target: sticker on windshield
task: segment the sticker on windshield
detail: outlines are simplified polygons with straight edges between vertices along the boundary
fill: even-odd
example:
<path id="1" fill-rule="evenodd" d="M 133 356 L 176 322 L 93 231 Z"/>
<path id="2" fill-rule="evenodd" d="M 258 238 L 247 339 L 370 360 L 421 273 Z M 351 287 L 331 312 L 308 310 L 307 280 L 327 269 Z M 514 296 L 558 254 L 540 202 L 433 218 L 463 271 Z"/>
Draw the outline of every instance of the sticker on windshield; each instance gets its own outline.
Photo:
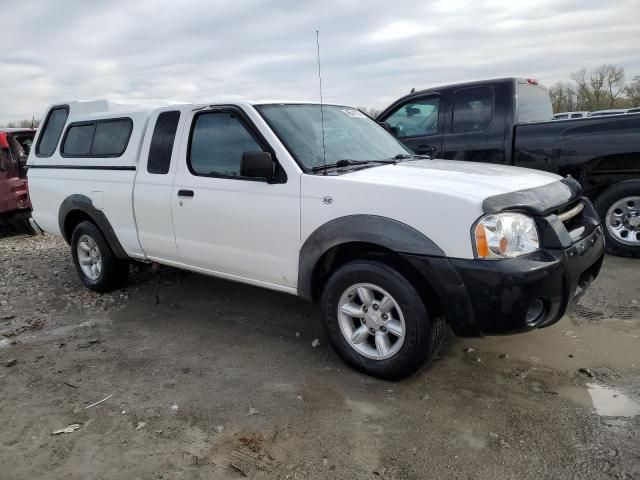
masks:
<path id="1" fill-rule="evenodd" d="M 356 109 L 342 109 L 343 112 L 349 116 L 353 118 L 366 118 L 366 117 L 363 113 Z"/>

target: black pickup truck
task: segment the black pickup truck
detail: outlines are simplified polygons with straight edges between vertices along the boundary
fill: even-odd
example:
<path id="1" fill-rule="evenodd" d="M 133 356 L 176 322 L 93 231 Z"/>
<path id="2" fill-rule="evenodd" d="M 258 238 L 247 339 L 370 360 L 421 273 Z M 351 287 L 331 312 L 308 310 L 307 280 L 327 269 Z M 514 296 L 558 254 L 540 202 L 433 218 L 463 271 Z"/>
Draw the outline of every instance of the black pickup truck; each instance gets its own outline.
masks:
<path id="1" fill-rule="evenodd" d="M 581 182 L 584 193 L 593 200 L 606 228 L 607 250 L 611 253 L 625 256 L 640 257 L 640 114 L 629 114 L 558 121 L 552 121 L 553 114 L 549 91 L 534 80 L 507 78 L 439 87 L 413 92 L 399 99 L 381 113 L 377 120 L 413 151 L 439 158 L 505 164 L 544 170 L 564 176 L 570 175 Z"/>

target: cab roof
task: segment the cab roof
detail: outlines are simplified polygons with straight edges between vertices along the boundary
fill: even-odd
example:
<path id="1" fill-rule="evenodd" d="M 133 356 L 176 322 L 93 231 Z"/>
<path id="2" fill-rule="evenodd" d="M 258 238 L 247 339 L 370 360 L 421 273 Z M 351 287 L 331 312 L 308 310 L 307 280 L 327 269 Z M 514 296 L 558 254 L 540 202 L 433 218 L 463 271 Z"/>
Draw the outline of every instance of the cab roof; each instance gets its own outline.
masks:
<path id="1" fill-rule="evenodd" d="M 273 104 L 320 104 L 320 102 L 314 101 L 286 100 L 287 99 L 267 100 L 224 100 L 191 102 L 187 102 L 172 100 L 154 100 L 129 102 L 116 100 L 103 99 L 86 101 L 82 100 L 63 102 L 59 102 L 53 106 L 62 106 L 66 105 L 76 112 L 83 113 L 110 112 L 135 111 L 144 111 L 163 107 L 172 106 L 191 105 L 195 107 L 199 107 L 205 105 L 239 105 L 246 104 L 250 105 Z M 328 106 L 330 103 L 325 102 Z"/>
<path id="2" fill-rule="evenodd" d="M 489 84 L 512 82 L 518 84 L 531 85 L 546 89 L 546 87 L 540 83 L 536 79 L 515 77 L 505 77 L 499 78 L 487 79 L 465 82 L 435 86 L 424 89 L 414 89 L 408 94 L 407 94 L 400 99 L 395 101 L 394 104 L 397 104 L 399 101 L 418 95 L 441 91 L 444 89 L 459 89 L 471 87 L 482 86 Z"/>
<path id="3" fill-rule="evenodd" d="M 117 100 L 99 99 L 100 100 L 62 102 L 54 104 L 50 108 L 65 106 L 70 108 L 69 121 L 79 121 L 117 114 L 133 116 L 145 115 L 158 108 L 177 106 L 175 107 L 186 106 L 198 109 L 219 105 L 250 106 L 273 104 L 310 104 L 319 105 L 319 102 L 313 101 L 269 100 L 254 101 L 246 100 L 228 100 L 230 101 L 219 100 L 211 102 L 186 102 L 171 100 L 152 100 L 134 101 L 130 102 Z M 334 105 L 331 103 L 325 103 L 325 105 Z"/>

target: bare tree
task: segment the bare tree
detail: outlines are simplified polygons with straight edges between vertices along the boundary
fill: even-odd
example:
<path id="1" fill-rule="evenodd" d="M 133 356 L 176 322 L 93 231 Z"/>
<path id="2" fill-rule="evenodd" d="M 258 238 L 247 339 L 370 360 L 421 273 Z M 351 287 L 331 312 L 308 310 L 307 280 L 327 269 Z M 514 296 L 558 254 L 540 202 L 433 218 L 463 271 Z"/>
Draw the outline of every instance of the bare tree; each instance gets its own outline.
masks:
<path id="1" fill-rule="evenodd" d="M 0 127 L 11 128 L 32 128 L 30 127 L 37 128 L 39 125 L 40 121 L 36 119 L 23 119 L 23 120 L 8 122 L 4 125 L 0 125 Z"/>
<path id="2" fill-rule="evenodd" d="M 568 111 L 573 111 L 577 109 L 577 96 L 575 87 L 571 82 L 565 81 L 559 81 L 549 89 L 554 113 Z"/>
<path id="3" fill-rule="evenodd" d="M 603 65 L 597 69 L 599 75 L 603 76 L 606 89 L 608 93 L 609 107 L 611 108 L 615 107 L 617 102 L 623 97 L 625 86 L 625 73 L 624 68 L 611 65 Z"/>
<path id="4" fill-rule="evenodd" d="M 629 107 L 640 107 L 640 76 L 633 77 L 633 81 L 629 83 L 625 89 L 625 93 L 627 98 Z"/>
<path id="5" fill-rule="evenodd" d="M 577 89 L 577 102 L 580 109 L 591 110 L 596 110 L 600 108 L 599 103 L 599 99 L 601 95 L 600 87 L 592 85 L 586 68 L 583 68 L 571 74 L 571 78 L 575 82 Z"/>
<path id="6" fill-rule="evenodd" d="M 579 108 L 587 110 L 596 110 L 614 107 L 623 97 L 625 85 L 625 72 L 623 67 L 618 67 L 614 65 L 604 64 L 590 71 L 583 67 L 583 68 L 571 74 L 572 80 L 576 83 L 577 101 Z"/>
<path id="7" fill-rule="evenodd" d="M 361 107 L 357 107 L 358 110 L 373 119 L 375 119 L 382 111 L 382 110 L 374 108 Z"/>

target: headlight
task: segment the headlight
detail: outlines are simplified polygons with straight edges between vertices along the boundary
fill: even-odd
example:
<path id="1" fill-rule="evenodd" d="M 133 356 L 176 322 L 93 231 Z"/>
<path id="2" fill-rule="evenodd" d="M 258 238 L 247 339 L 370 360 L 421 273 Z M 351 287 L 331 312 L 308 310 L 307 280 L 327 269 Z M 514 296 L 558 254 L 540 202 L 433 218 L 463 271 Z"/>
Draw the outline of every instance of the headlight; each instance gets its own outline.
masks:
<path id="1" fill-rule="evenodd" d="M 534 252 L 539 249 L 539 241 L 537 229 L 533 218 L 521 213 L 507 212 L 485 216 L 481 219 L 475 228 L 474 236 L 477 257 L 484 259 L 494 259 L 511 258 Z"/>

